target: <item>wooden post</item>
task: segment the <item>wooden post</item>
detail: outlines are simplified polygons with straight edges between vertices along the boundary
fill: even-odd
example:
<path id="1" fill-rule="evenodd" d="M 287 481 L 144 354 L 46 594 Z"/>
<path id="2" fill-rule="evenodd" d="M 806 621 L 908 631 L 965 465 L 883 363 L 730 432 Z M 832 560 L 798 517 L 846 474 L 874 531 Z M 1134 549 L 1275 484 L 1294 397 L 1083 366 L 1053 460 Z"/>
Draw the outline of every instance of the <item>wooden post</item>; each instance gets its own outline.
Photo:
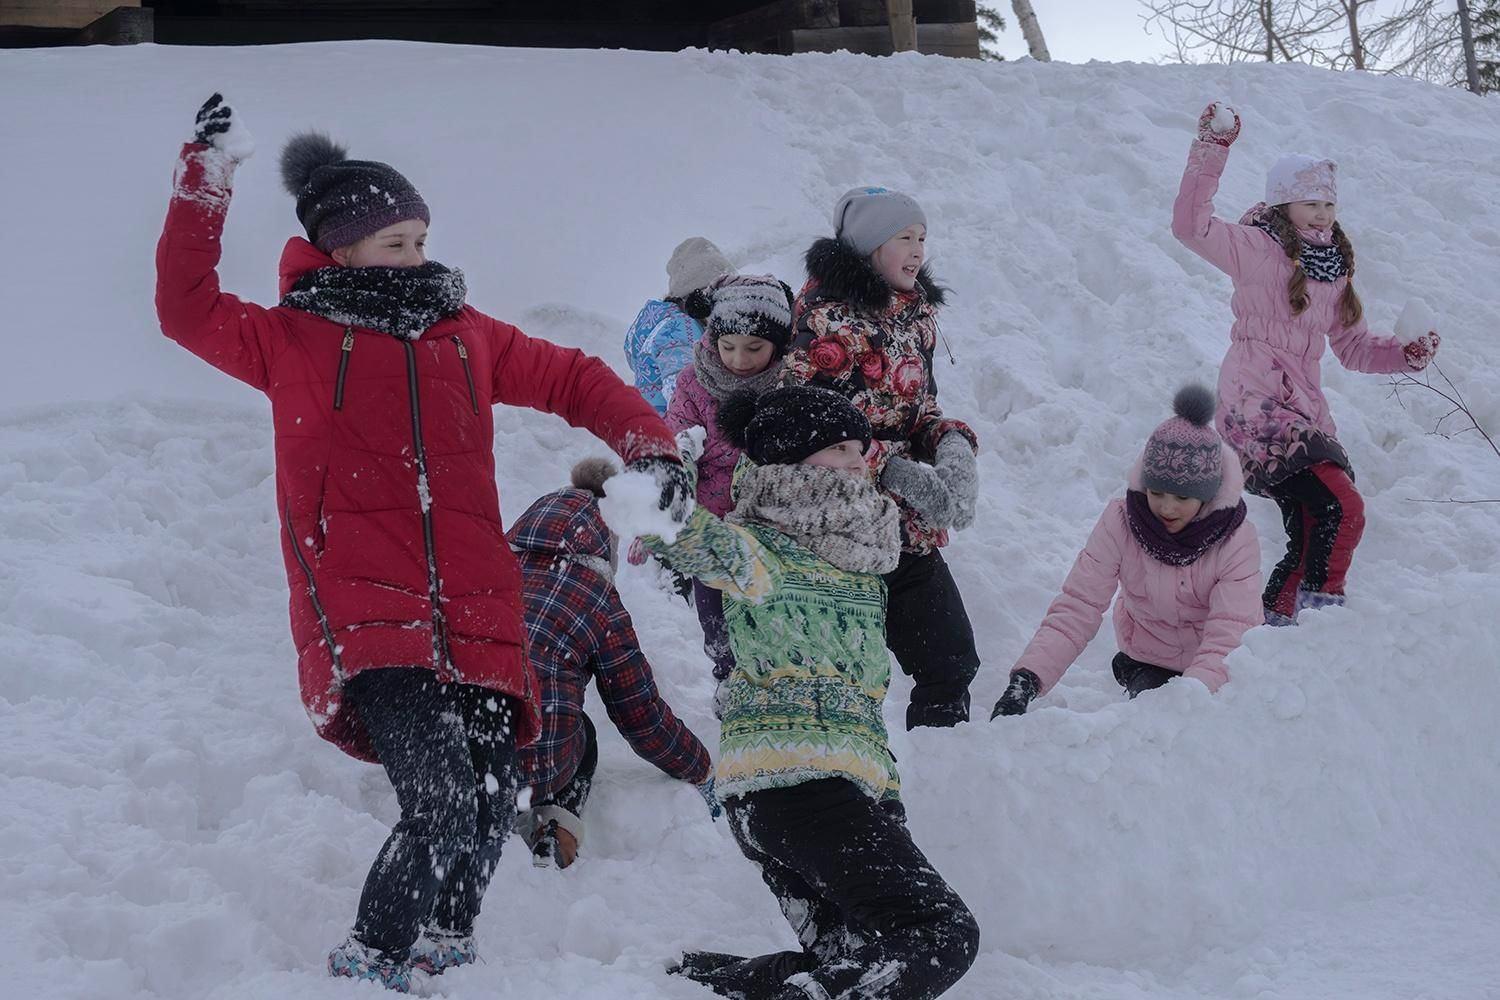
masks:
<path id="1" fill-rule="evenodd" d="M 1469 8 L 1467 0 L 1457 0 L 1457 4 L 1468 89 L 1475 94 L 1483 93 L 1479 75 Z"/>
<path id="2" fill-rule="evenodd" d="M 912 0 L 887 0 L 887 7 L 892 43 L 893 52 L 913 51 L 917 50 L 916 27 L 912 9 Z"/>
<path id="3" fill-rule="evenodd" d="M 1028 46 L 1029 53 L 1036 61 L 1050 61 L 1051 58 L 1030 0 L 1012 0 L 1012 7 Z"/>

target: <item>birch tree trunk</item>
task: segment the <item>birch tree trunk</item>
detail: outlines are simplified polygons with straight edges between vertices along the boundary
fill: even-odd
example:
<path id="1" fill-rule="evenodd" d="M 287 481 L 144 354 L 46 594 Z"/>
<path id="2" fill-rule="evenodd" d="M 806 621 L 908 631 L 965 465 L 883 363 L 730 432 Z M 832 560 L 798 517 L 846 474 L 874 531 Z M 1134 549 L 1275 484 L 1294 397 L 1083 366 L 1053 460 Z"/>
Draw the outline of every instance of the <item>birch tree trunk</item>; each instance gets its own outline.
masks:
<path id="1" fill-rule="evenodd" d="M 1469 9 L 1467 0 L 1457 0 L 1457 4 L 1468 89 L 1475 94 L 1481 94 L 1483 90 L 1479 76 L 1475 47 Z"/>
<path id="2" fill-rule="evenodd" d="M 1026 40 L 1031 57 L 1039 61 L 1050 61 L 1051 58 L 1030 0 L 1012 0 L 1012 8 Z"/>

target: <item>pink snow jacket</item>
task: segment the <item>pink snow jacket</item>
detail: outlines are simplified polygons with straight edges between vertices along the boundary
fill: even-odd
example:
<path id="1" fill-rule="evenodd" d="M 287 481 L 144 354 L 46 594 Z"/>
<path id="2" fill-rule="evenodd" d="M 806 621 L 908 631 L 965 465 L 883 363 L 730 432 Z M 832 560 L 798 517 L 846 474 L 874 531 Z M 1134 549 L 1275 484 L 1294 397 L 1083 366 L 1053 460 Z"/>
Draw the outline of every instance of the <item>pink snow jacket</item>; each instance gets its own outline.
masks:
<path id="1" fill-rule="evenodd" d="M 1349 279 L 1346 275 L 1331 282 L 1307 280 L 1308 308 L 1293 317 L 1286 288 L 1294 270 L 1283 248 L 1266 232 L 1255 226 L 1229 223 L 1214 216 L 1213 198 L 1227 159 L 1228 147 L 1194 140 L 1174 207 L 1172 232 L 1181 243 L 1230 276 L 1233 282 L 1231 345 L 1220 367 L 1217 426 L 1225 441 L 1241 456 L 1247 489 L 1256 493 L 1317 462 L 1330 461 L 1351 472 L 1347 455 L 1336 439 L 1336 428 L 1321 388 L 1320 360 L 1328 343 L 1344 367 L 1370 374 L 1408 371 L 1402 344 L 1393 336 L 1373 334 L 1362 320 L 1346 328 L 1339 319 L 1338 301 Z"/>
<path id="2" fill-rule="evenodd" d="M 732 475 L 741 453 L 719 427 L 717 421 L 718 403 L 699 382 L 693 364 L 689 363 L 680 373 L 664 418 L 669 429 L 675 434 L 692 427 L 703 427 L 707 432 L 698 466 L 697 501 L 716 516 L 722 517 L 733 509 L 732 490 Z"/>
<path id="3" fill-rule="evenodd" d="M 1214 692 L 1229 679 L 1223 658 L 1238 646 L 1245 630 L 1263 622 L 1258 538 L 1249 519 L 1187 566 L 1172 566 L 1155 559 L 1138 543 L 1128 524 L 1124 497 L 1109 502 L 1038 629 L 1012 670 L 1027 669 L 1040 679 L 1042 694 L 1053 687 L 1097 632 L 1118 588 L 1121 594 L 1114 602 L 1114 626 L 1119 649 L 1131 658 L 1198 678 Z M 1200 511 L 1199 518 L 1240 503 L 1244 481 L 1232 454 L 1225 448 L 1224 478 L 1217 495 Z M 1130 489 L 1142 490 L 1139 459 L 1130 474 Z"/>

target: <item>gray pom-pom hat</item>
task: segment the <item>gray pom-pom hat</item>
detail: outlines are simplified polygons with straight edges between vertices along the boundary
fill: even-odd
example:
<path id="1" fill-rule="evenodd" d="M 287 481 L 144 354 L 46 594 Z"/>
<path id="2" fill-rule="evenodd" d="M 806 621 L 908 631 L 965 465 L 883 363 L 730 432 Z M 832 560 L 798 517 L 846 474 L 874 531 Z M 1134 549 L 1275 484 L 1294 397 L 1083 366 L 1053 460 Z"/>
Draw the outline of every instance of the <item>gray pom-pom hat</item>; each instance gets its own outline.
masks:
<path id="1" fill-rule="evenodd" d="M 306 132 L 292 137 L 282 149 L 280 163 L 283 185 L 297 200 L 296 213 L 306 232 L 308 240 L 325 253 L 352 244 L 396 223 L 414 219 L 430 224 L 430 211 L 418 191 L 402 174 L 383 162 L 347 159 L 347 150 L 322 133 Z"/>

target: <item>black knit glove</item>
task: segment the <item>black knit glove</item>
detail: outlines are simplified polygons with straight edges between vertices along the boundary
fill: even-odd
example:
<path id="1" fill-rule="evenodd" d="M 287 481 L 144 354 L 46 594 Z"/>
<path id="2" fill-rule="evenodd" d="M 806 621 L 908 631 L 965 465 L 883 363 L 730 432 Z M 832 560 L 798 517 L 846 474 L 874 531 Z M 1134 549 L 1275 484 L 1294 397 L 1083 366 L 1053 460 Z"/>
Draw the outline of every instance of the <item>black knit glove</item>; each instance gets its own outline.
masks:
<path id="1" fill-rule="evenodd" d="M 1010 682 L 1005 692 L 997 702 L 991 715 L 991 719 L 1004 715 L 1008 716 L 1024 714 L 1030 702 L 1036 697 L 1040 687 L 1039 678 L 1029 670 L 1021 669 L 1013 672 L 1010 676 Z"/>
<path id="2" fill-rule="evenodd" d="M 635 460 L 627 465 L 627 470 L 651 474 L 661 491 L 657 508 L 666 511 L 675 523 L 683 523 L 691 512 L 694 498 L 695 484 L 693 472 L 677 459 L 668 457 L 656 456 Z"/>
<path id="3" fill-rule="evenodd" d="M 197 112 L 193 142 L 198 144 L 222 146 L 222 137 L 226 135 L 231 127 L 232 109 L 224 103 L 222 95 L 216 92 L 203 104 Z"/>

